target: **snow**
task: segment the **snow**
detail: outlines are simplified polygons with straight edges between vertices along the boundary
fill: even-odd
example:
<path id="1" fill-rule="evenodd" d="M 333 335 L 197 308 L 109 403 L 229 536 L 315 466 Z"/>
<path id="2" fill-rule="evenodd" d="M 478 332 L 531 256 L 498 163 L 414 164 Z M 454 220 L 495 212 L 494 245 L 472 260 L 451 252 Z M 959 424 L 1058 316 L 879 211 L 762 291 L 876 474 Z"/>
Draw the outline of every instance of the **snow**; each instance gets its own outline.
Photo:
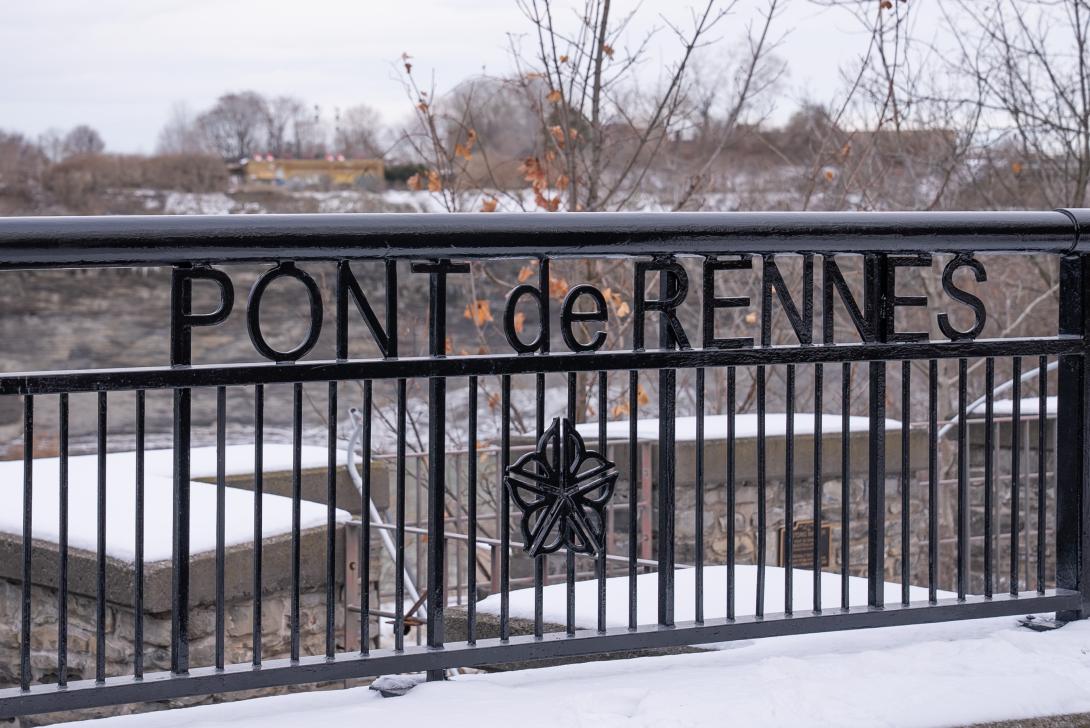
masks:
<path id="1" fill-rule="evenodd" d="M 144 556 L 146 563 L 170 559 L 172 554 L 173 488 L 173 453 L 170 449 L 145 451 Z M 106 556 L 129 562 L 135 561 L 135 452 L 109 453 L 106 458 Z M 69 547 L 94 551 L 97 547 L 97 454 L 69 457 Z M 59 458 L 40 458 L 33 462 L 32 534 L 36 540 L 59 541 Z M 192 482 L 190 488 L 191 507 L 190 548 L 192 555 L 216 549 L 215 520 L 216 484 Z M 253 541 L 253 494 L 245 489 L 225 488 L 225 543 L 228 547 Z M 23 483 L 23 461 L 0 461 L 0 482 L 9 492 L 0 513 L 0 533 L 22 535 Z M 291 498 L 264 493 L 262 500 L 262 538 L 291 533 Z M 225 448 L 226 474 L 243 475 L 253 473 L 254 451 L 253 445 L 238 445 Z M 191 449 L 191 476 L 198 479 L 216 476 L 216 450 L 212 446 Z M 293 450 L 290 445 L 265 444 L 263 472 L 290 470 Z M 306 529 L 326 524 L 326 505 L 305 501 L 301 505 L 301 528 Z M 328 451 L 321 447 L 303 447 L 300 462 L 303 469 L 326 467 Z M 350 519 L 348 512 L 337 510 L 338 523 Z M 345 462 L 343 451 L 338 462 Z"/>
<path id="2" fill-rule="evenodd" d="M 706 441 L 726 440 L 729 415 L 706 415 L 704 419 L 704 435 Z M 752 439 L 757 437 L 758 417 L 755 413 L 735 414 L 735 436 L 739 439 Z M 696 441 L 696 416 L 675 418 L 675 439 L 679 442 Z M 784 437 L 786 433 L 787 418 L 785 413 L 766 413 L 765 418 L 766 437 Z M 637 420 L 637 440 L 657 440 L 659 436 L 659 420 L 655 418 Z M 798 436 L 814 435 L 815 416 L 811 413 L 796 413 L 794 417 L 794 434 Z M 629 439 L 629 419 L 607 422 L 607 438 L 611 440 Z M 822 417 L 822 434 L 841 433 L 841 415 L 825 413 Z M 869 418 L 865 416 L 850 416 L 849 421 L 849 432 L 866 432 L 869 427 Z M 583 438 L 597 438 L 598 423 L 580 423 L 575 427 Z M 885 419 L 886 431 L 899 431 L 902 423 L 897 420 Z"/>
<path id="3" fill-rule="evenodd" d="M 1020 398 L 1020 413 L 1022 417 L 1038 417 L 1040 406 L 1038 397 Z M 993 411 L 995 416 L 1013 416 L 1013 399 L 999 399 L 993 401 Z M 1048 415 L 1055 415 L 1057 411 L 1057 396 L 1046 396 L 1046 411 Z M 981 403 L 972 409 L 972 413 L 983 415 L 986 407 L 986 403 Z"/>
<path id="4" fill-rule="evenodd" d="M 705 566 L 703 591 L 704 615 L 707 619 L 726 617 L 726 566 Z M 686 568 L 675 571 L 675 617 L 678 622 L 695 620 L 695 568 Z M 607 579 L 607 627 L 625 627 L 628 623 L 628 578 L 621 576 Z M 736 586 L 736 616 L 746 616 L 755 614 L 757 566 L 738 564 L 735 568 Z M 575 591 L 576 601 L 575 620 L 577 628 L 594 629 L 597 625 L 597 581 L 577 581 Z M 657 572 L 637 576 L 637 623 L 654 624 L 657 620 Z M 555 624 L 566 624 L 566 583 L 558 583 L 543 587 L 543 620 Z M 766 570 L 765 603 L 767 612 L 781 612 L 785 603 L 784 568 L 768 566 Z M 801 612 L 812 608 L 812 571 L 793 569 L 793 608 Z M 534 619 L 534 589 L 528 588 L 510 591 L 510 613 L 513 618 Z M 821 587 L 824 604 L 839 606 L 841 578 L 837 573 L 821 572 Z M 867 582 L 865 578 L 849 577 L 849 598 L 852 606 L 865 606 L 868 602 Z M 479 602 L 476 609 L 481 613 L 499 614 L 500 596 L 497 592 Z M 885 583 L 885 598 L 889 603 L 900 602 L 900 583 Z M 927 600 L 927 588 L 910 586 L 910 600 Z M 940 591 L 939 598 L 954 598 L 956 594 Z"/>
<path id="5" fill-rule="evenodd" d="M 232 728 L 292 728 L 301 724 L 333 728 L 364 725 L 467 727 L 517 725 L 521 728 L 567 725 L 599 728 L 725 725 L 782 727 L 823 725 L 931 727 L 1090 711 L 1090 623 L 1072 623 L 1060 630 L 1040 633 L 1017 627 L 1015 617 L 771 638 L 727 643 L 718 651 L 579 664 L 502 673 L 457 675 L 447 682 L 419 684 L 403 697 L 385 699 L 365 687 L 289 695 L 108 718 L 100 728 L 168 728 L 228 726 Z M 739 594 L 752 592 L 753 570 L 739 569 Z"/>

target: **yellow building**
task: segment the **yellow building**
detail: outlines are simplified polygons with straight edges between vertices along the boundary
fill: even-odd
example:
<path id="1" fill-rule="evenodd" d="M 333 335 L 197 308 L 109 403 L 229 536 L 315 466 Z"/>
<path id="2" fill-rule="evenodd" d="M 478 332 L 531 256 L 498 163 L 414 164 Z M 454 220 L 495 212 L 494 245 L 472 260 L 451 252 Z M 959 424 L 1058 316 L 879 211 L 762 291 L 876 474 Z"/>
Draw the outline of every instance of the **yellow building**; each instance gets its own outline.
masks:
<path id="1" fill-rule="evenodd" d="M 237 172 L 243 184 L 259 186 L 284 186 L 300 188 L 336 188 L 359 187 L 370 189 L 381 188 L 384 181 L 384 162 L 380 159 L 282 159 L 262 158 L 259 154 L 258 158 L 246 160 L 239 165 Z"/>

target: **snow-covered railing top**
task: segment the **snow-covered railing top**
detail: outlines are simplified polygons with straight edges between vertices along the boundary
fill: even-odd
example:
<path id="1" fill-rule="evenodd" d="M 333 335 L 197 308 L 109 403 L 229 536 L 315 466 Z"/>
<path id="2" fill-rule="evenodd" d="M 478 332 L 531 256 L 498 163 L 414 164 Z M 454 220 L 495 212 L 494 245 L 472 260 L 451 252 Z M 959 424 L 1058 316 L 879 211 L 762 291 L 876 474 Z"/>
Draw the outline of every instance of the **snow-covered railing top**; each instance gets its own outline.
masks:
<path id="1" fill-rule="evenodd" d="M 106 456 L 106 529 L 105 552 L 108 557 L 131 563 L 135 558 L 135 511 L 136 453 L 118 452 Z M 148 563 L 172 559 L 172 450 L 145 450 L 144 560 Z M 68 546 L 92 552 L 97 549 L 97 455 L 81 455 L 68 458 Z M 215 520 L 207 517 L 216 510 L 217 484 L 197 480 L 217 477 L 216 447 L 191 448 L 191 504 L 190 551 L 193 555 L 216 550 Z M 60 460 L 56 457 L 34 459 L 33 539 L 56 543 L 60 540 L 58 519 Z M 225 489 L 225 547 L 251 543 L 255 534 L 249 518 L 253 511 L 254 492 L 238 488 Z M 292 501 L 287 497 L 265 493 L 262 497 L 262 537 L 266 539 L 292 533 Z M 254 474 L 254 445 L 234 445 L 224 448 L 227 476 Z M 20 535 L 22 528 L 22 492 L 13 489 L 0 512 L 0 534 Z M 266 473 L 291 473 L 293 463 L 291 445 L 267 443 L 264 447 L 264 469 Z M 326 506 L 302 500 L 300 507 L 300 525 L 303 530 L 326 525 Z M 302 469 L 322 468 L 328 462 L 325 448 L 304 445 L 300 452 Z M 0 461 L 0 482 L 13 483 L 21 480 L 23 464 L 19 461 Z M 346 511 L 337 510 L 338 523 L 351 518 Z M 344 452 L 337 457 L 343 465 Z"/>

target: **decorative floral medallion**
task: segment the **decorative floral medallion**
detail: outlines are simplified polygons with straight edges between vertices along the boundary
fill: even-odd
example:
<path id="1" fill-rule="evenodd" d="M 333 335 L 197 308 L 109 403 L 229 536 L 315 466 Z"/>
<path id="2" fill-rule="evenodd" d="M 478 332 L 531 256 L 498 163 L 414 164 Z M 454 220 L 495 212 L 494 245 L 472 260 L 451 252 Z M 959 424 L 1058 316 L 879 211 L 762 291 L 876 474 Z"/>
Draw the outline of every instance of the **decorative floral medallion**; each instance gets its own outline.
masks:
<path id="1" fill-rule="evenodd" d="M 507 468 L 503 481 L 511 497 L 522 511 L 521 527 L 526 551 L 531 557 L 550 553 L 566 548 L 574 552 L 597 555 L 604 549 L 605 521 L 605 507 L 613 493 L 618 475 L 614 464 L 596 452 L 587 450 L 582 438 L 568 418 L 556 418 L 540 439 L 535 450 L 523 456 Z"/>

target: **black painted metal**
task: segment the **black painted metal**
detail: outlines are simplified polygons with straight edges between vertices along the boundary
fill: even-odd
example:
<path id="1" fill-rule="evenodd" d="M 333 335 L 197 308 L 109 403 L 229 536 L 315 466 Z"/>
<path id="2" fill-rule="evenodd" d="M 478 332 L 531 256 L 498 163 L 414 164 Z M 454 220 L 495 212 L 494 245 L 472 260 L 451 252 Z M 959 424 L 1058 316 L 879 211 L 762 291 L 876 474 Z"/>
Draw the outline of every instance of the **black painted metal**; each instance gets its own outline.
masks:
<path id="1" fill-rule="evenodd" d="M 563 213 L 531 217 L 515 214 L 433 216 L 425 214 L 211 216 L 193 217 L 173 216 L 0 218 L 0 269 L 86 266 L 177 265 L 187 263 L 412 258 L 418 259 L 565 256 L 655 256 L 666 250 L 676 254 L 705 254 L 835 252 L 1036 252 L 1058 254 L 1090 251 L 1090 241 L 1075 238 L 1071 217 L 1058 212 L 849 213 L 684 213 L 672 214 L 596 213 Z"/>
<path id="2" fill-rule="evenodd" d="M 291 528 L 291 556 L 290 560 L 291 578 L 291 591 L 289 623 L 290 637 L 290 655 L 292 660 L 298 660 L 300 655 L 301 567 L 301 511 L 302 489 L 301 462 L 302 436 L 302 411 L 303 385 L 298 383 L 293 386 L 292 413 Z"/>
<path id="3" fill-rule="evenodd" d="M 1021 369 L 1022 361 L 1020 356 L 1014 356 L 1012 363 L 1012 382 L 1011 471 L 1011 496 L 1010 581 L 1010 595 L 1017 596 L 1020 590 L 1019 575 L 1019 544 L 1021 532 L 1020 519 L 1021 476 L 1021 422 L 1020 418 L 1021 404 Z"/>
<path id="4" fill-rule="evenodd" d="M 821 541 L 823 510 L 823 480 L 822 459 L 823 429 L 823 393 L 824 385 L 823 366 L 817 363 L 814 370 L 814 418 L 813 458 L 813 508 L 812 517 L 814 524 L 814 533 L 812 557 L 812 574 L 813 610 L 815 614 L 821 612 Z"/>
<path id="5" fill-rule="evenodd" d="M 472 645 L 476 640 L 477 563 L 477 553 L 473 545 L 477 540 L 477 505 L 478 495 L 477 472 L 477 435 L 478 381 L 476 377 L 470 377 L 468 382 L 467 465 L 467 621 L 467 642 Z M 369 529 L 365 527 L 362 532 L 369 533 Z"/>
<path id="6" fill-rule="evenodd" d="M 172 265 L 170 366 L 0 374 L 0 395 L 24 396 L 24 515 L 20 687 L 0 692 L 0 716 L 423 670 L 433 679 L 456 667 L 719 641 L 1055 610 L 1065 619 L 1084 616 L 1090 608 L 1090 404 L 1086 368 L 1090 243 L 1077 234 L 1084 210 L 1034 213 L 561 215 L 539 216 L 276 216 L 217 218 L 0 219 L 0 269 Z M 477 412 L 479 377 L 500 378 L 500 469 L 510 477 L 526 459 L 511 465 L 512 376 L 534 375 L 537 441 L 556 445 L 563 480 L 593 471 L 603 510 L 569 512 L 559 519 L 558 538 L 524 536 L 534 559 L 535 630 L 524 638 L 510 635 L 511 497 L 522 510 L 540 504 L 511 485 L 499 497 L 500 639 L 476 639 L 477 557 L 472 545 L 467 550 L 470 606 L 467 643 L 445 643 L 442 617 L 446 601 L 445 406 L 448 379 L 469 377 L 468 533 L 471 545 L 478 537 Z M 106 678 L 104 656 L 107 394 L 127 389 L 137 394 L 137 569 L 142 561 L 144 405 L 147 390 L 170 390 L 174 398 L 174 512 L 170 673 L 144 674 L 141 654 L 134 659 L 135 678 Z M 65 683 L 67 663 L 67 453 L 68 395 L 95 391 L 99 407 L 98 620 L 95 680 Z M 448 356 L 446 349 L 446 278 L 477 258 L 537 259 L 539 287 L 524 286 L 541 308 L 540 335 L 512 353 Z M 31 684 L 29 653 L 34 397 L 60 394 L 61 534 L 57 686 Z M 224 640 L 224 520 L 226 388 L 255 387 L 255 465 L 252 665 L 227 664 Z M 265 385 L 292 385 L 291 659 L 261 660 L 262 453 Z M 189 454 L 193 388 L 217 390 L 216 616 L 214 666 L 189 668 Z M 972 253 L 1021 252 L 1062 255 L 1059 335 L 977 340 L 985 311 L 954 284 L 953 270 L 965 266 L 982 282 L 984 268 Z M 337 396 L 341 381 L 363 381 L 361 592 L 360 652 L 337 653 L 334 628 Z M 328 387 L 325 654 L 300 655 L 302 397 L 306 384 Z M 394 650 L 370 650 L 371 417 L 374 379 L 396 385 Z M 596 289 L 575 285 L 561 308 L 561 333 L 572 352 L 550 352 L 549 311 L 551 257 L 629 257 L 637 262 L 632 351 L 599 350 L 602 337 L 576 338 L 570 324 L 598 322 L 607 305 Z M 689 289 L 680 256 L 705 256 L 705 272 L 750 269 L 759 254 L 763 265 L 761 340 L 721 339 L 704 330 L 704 348 L 693 349 L 674 311 Z M 427 645 L 405 647 L 405 550 L 407 380 L 429 380 Z M 704 615 L 705 375 L 726 368 L 726 619 Z M 606 419 L 610 371 L 628 371 L 628 626 L 606 628 L 606 502 L 618 473 L 607 460 Z M 752 368 L 757 419 L 757 599 L 754 618 L 735 614 L 737 367 Z M 676 432 L 679 369 L 696 373 L 695 622 L 675 624 Z M 841 610 L 821 610 L 823 364 L 841 364 L 841 550 Z M 1013 359 L 1011 594 L 993 595 L 993 412 L 994 358 Z M 783 614 L 765 613 L 768 506 L 766 420 L 779 366 L 786 366 L 786 477 L 784 559 L 788 572 Z M 895 309 L 920 300 L 894 291 L 896 268 L 930 263 L 929 253 L 956 253 L 943 272 L 944 290 L 976 314 L 975 326 L 965 332 L 940 319 L 946 342 L 894 330 Z M 928 602 L 909 602 L 911 367 L 928 361 Z M 1020 409 L 1021 358 L 1035 356 L 1039 363 L 1036 590 L 1019 597 Z M 270 264 L 250 296 L 248 331 L 265 363 L 192 364 L 192 330 L 224 321 L 235 303 L 230 278 L 216 266 L 239 262 Z M 968 368 L 967 359 L 985 358 L 985 595 L 969 595 Z M 852 395 L 857 374 L 867 384 L 868 607 L 849 607 Z M 886 366 L 901 361 L 901 600 L 883 604 L 886 556 L 885 467 Z M 814 365 L 813 563 L 794 554 L 795 368 Z M 303 343 L 291 351 L 277 351 L 266 342 L 259 320 L 261 295 L 271 281 L 284 276 L 303 286 L 310 325 Z M 938 601 L 938 464 L 941 446 L 956 449 L 958 512 L 956 576 L 959 600 Z M 397 259 L 430 276 L 429 355 L 400 357 L 397 348 Z M 1048 590 L 1045 562 L 1045 424 L 1048 357 L 1059 357 L 1056 486 L 1057 590 Z M 657 380 L 658 448 L 653 511 L 640 514 L 639 371 Z M 337 263 L 336 359 L 297 361 L 317 343 L 323 316 L 316 280 L 300 266 L 311 260 Z M 657 625 L 638 625 L 636 584 L 640 518 L 654 519 L 658 568 Z M 565 550 L 568 617 L 564 632 L 543 634 L 541 589 L 548 550 Z M 580 631 L 574 621 L 576 551 L 593 556 L 598 594 L 596 629 Z M 573 424 L 589 417 L 576 409 L 576 386 L 590 389 L 597 372 L 598 463 L 588 471 L 576 464 L 585 448 Z M 939 363 L 958 361 L 957 444 L 939 443 Z M 387 295 L 384 326 L 375 314 L 348 261 L 386 260 Z M 384 356 L 374 359 L 350 359 L 347 314 L 351 298 Z M 569 409 L 551 440 L 545 421 L 546 376 L 566 377 Z M 863 306 L 857 306 L 834 254 L 865 253 Z M 813 337 L 813 255 L 822 255 L 826 279 L 821 343 Z M 813 569 L 813 610 L 792 615 L 793 567 Z M 833 290 L 837 291 L 862 343 L 833 343 Z M 221 303 L 211 314 L 191 311 L 195 279 L 218 285 Z M 775 255 L 801 252 L 803 290 L 793 298 Z M 797 344 L 772 345 L 772 304 L 782 307 Z M 644 351 L 642 324 L 647 313 L 658 314 L 658 350 Z M 703 293 L 713 310 L 746 304 L 719 296 L 706 276 Z M 132 596 L 137 615 L 143 610 L 143 583 L 137 578 Z M 656 300 L 642 287 L 648 273 L 660 277 Z M 548 469 L 536 464 L 520 471 L 533 481 Z M 136 644 L 141 646 L 143 622 L 136 617 Z"/>
<path id="7" fill-rule="evenodd" d="M 97 538 L 96 561 L 96 664 L 95 671 L 96 681 L 102 682 L 106 675 L 106 622 L 107 616 L 106 593 L 106 537 L 107 519 L 106 515 L 107 499 L 107 469 L 106 465 L 107 445 L 107 392 L 100 392 L 98 396 L 97 455 L 97 516 L 96 530 Z"/>
<path id="8" fill-rule="evenodd" d="M 1056 582 L 1058 587 L 1079 591 L 1081 596 L 1079 605 L 1071 610 L 1058 613 L 1056 618 L 1071 620 L 1090 615 L 1090 517 L 1090 441 L 1090 384 L 1085 356 L 1067 355 L 1059 358 L 1057 385 L 1058 408 L 1056 425 L 1057 435 L 1056 470 Z M 1066 256 L 1060 260 L 1060 297 L 1064 302 L 1059 311 L 1059 333 L 1086 337 L 1090 332 L 1090 318 L 1088 290 L 1090 283 L 1090 260 L 1085 256 Z"/>
<path id="9" fill-rule="evenodd" d="M 28 395 L 23 398 L 23 499 L 21 596 L 20 657 L 20 687 L 24 690 L 29 688 L 32 678 L 30 660 L 31 655 L 32 579 L 32 523 L 33 501 L 34 403 L 33 397 Z"/>
<path id="10" fill-rule="evenodd" d="M 255 430 L 254 457 L 253 543 L 253 553 L 252 570 L 253 574 L 252 593 L 253 597 L 252 636 L 252 664 L 256 667 L 262 664 L 262 639 L 263 547 L 263 493 L 264 489 L 263 468 L 264 422 L 264 386 L 258 383 L 254 389 L 255 404 L 254 409 L 254 426 Z"/>
<path id="11" fill-rule="evenodd" d="M 727 423 L 726 485 L 727 495 L 726 513 L 727 523 L 727 533 L 726 616 L 729 621 L 735 619 L 736 611 L 736 579 L 735 562 L 736 538 L 735 524 L 736 508 L 736 373 L 735 367 L 727 367 L 727 403 L 726 407 Z"/>
<path id="12" fill-rule="evenodd" d="M 373 382 L 367 379 L 363 384 L 361 447 L 361 463 L 362 473 L 361 504 L 362 522 L 359 559 L 360 567 L 361 620 L 360 631 L 360 651 L 364 656 L 370 652 L 370 597 L 371 517 L 370 505 L 372 497 L 371 450 L 371 421 L 373 397 Z M 470 640 L 472 643 L 472 630 L 474 622 L 470 620 Z M 471 527 L 476 528 L 475 519 L 471 519 Z M 475 403 L 475 386 L 472 399 Z M 475 480 L 471 478 L 471 483 L 475 484 Z M 475 462 L 471 467 L 475 468 Z"/>
<path id="13" fill-rule="evenodd" d="M 222 669 L 225 662 L 225 540 L 226 514 L 225 509 L 226 487 L 226 437 L 227 403 L 226 388 L 220 386 L 217 390 L 216 449 L 216 504 L 215 523 L 216 535 L 215 558 L 215 665 Z"/>
<path id="14" fill-rule="evenodd" d="M 1047 384 L 1048 380 L 1047 365 L 1047 357 L 1041 355 L 1038 360 L 1038 397 L 1037 490 L 1036 506 L 1037 516 L 1036 570 L 1037 582 L 1037 592 L 1043 593 L 1046 581 L 1046 557 L 1047 479 L 1046 467 L 1047 451 Z"/>
<path id="15" fill-rule="evenodd" d="M 556 417 L 538 442 L 537 447 L 506 468 L 503 478 L 506 491 L 522 512 L 520 523 L 526 552 L 533 557 L 563 550 L 569 554 L 579 553 L 597 556 L 605 551 L 606 506 L 611 497 L 618 474 L 613 464 L 596 451 L 589 451 L 571 419 Z"/>
<path id="16" fill-rule="evenodd" d="M 841 534 L 840 544 L 841 548 L 841 609 L 847 609 L 850 605 L 849 589 L 850 563 L 850 526 L 851 458 L 850 414 L 851 408 L 851 382 L 852 368 L 850 363 L 843 363 L 841 374 Z"/>
<path id="17" fill-rule="evenodd" d="M 964 599 L 967 594 L 969 575 L 970 528 L 968 462 L 967 395 L 967 362 L 964 358 L 958 360 L 957 433 L 957 510 L 956 517 L 957 529 L 956 552 L 957 576 L 956 580 L 958 599 Z"/>
<path id="18" fill-rule="evenodd" d="M 638 529 L 638 498 L 640 481 L 637 439 L 639 396 L 639 380 L 638 371 L 632 370 L 629 374 L 628 392 L 629 424 L 628 448 L 629 454 L 628 533 L 628 629 L 636 629 L 637 623 L 638 590 L 637 585 Z M 732 548 L 732 538 L 728 535 L 728 549 Z"/>
<path id="19" fill-rule="evenodd" d="M 136 394 L 135 470 L 135 528 L 133 588 L 134 634 L 134 677 L 142 677 L 144 669 L 144 543 L 145 475 L 145 426 L 146 396 L 142 390 L 138 390 Z M 64 429 L 62 437 L 67 439 L 67 395 L 62 395 L 64 406 Z"/>
<path id="20" fill-rule="evenodd" d="M 785 601 L 783 611 L 789 615 L 793 613 L 793 578 L 794 564 L 793 560 L 794 542 L 794 492 L 795 488 L 794 475 L 794 426 L 795 370 L 794 365 L 787 365 L 785 392 L 785 465 L 784 486 L 785 492 L 784 515 L 784 563 Z"/>
<path id="21" fill-rule="evenodd" d="M 928 375 L 928 549 L 928 578 L 929 602 L 933 604 L 937 602 L 938 581 L 938 444 L 937 402 L 938 384 L 938 361 L 933 359 L 929 362 Z"/>
<path id="22" fill-rule="evenodd" d="M 58 579 L 57 631 L 58 654 L 57 661 L 58 686 L 67 685 L 68 614 L 68 530 L 69 508 L 68 502 L 69 468 L 69 398 L 66 393 L 59 396 L 58 429 L 59 484 L 58 489 Z M 134 667 L 136 677 L 142 675 L 143 614 L 141 610 L 135 608 L 142 603 L 142 583 L 143 562 L 142 541 L 143 525 L 142 492 L 143 420 L 142 413 L 143 397 L 141 392 L 137 400 L 138 407 L 137 430 L 137 461 L 138 465 L 136 523 L 137 541 L 136 558 L 137 578 L 133 581 L 136 590 L 134 605 L 136 616 L 134 642 L 137 652 Z"/>
<path id="23" fill-rule="evenodd" d="M 911 479 L 910 462 L 911 385 L 911 362 L 906 361 L 902 363 L 901 386 L 902 391 L 901 402 L 902 425 L 901 432 L 901 453 L 900 476 L 901 502 L 901 602 L 905 605 L 910 604 L 910 578 L 911 574 L 910 561 L 910 513 L 911 509 L 910 486 Z"/>
<path id="24" fill-rule="evenodd" d="M 327 504 L 326 539 L 326 587 L 325 591 L 326 607 L 325 641 L 327 657 L 333 657 L 336 652 L 336 630 L 335 617 L 337 605 L 336 594 L 336 557 L 337 459 L 338 391 L 337 382 L 332 381 L 328 383 L 327 400 L 327 474 L 326 500 Z"/>
<path id="25" fill-rule="evenodd" d="M 986 597 L 992 597 L 994 590 L 994 561 L 993 557 L 994 547 L 993 517 L 994 505 L 994 386 L 994 359 L 989 357 L 986 361 L 985 382 L 985 403 L 984 484 L 984 591 Z"/>

